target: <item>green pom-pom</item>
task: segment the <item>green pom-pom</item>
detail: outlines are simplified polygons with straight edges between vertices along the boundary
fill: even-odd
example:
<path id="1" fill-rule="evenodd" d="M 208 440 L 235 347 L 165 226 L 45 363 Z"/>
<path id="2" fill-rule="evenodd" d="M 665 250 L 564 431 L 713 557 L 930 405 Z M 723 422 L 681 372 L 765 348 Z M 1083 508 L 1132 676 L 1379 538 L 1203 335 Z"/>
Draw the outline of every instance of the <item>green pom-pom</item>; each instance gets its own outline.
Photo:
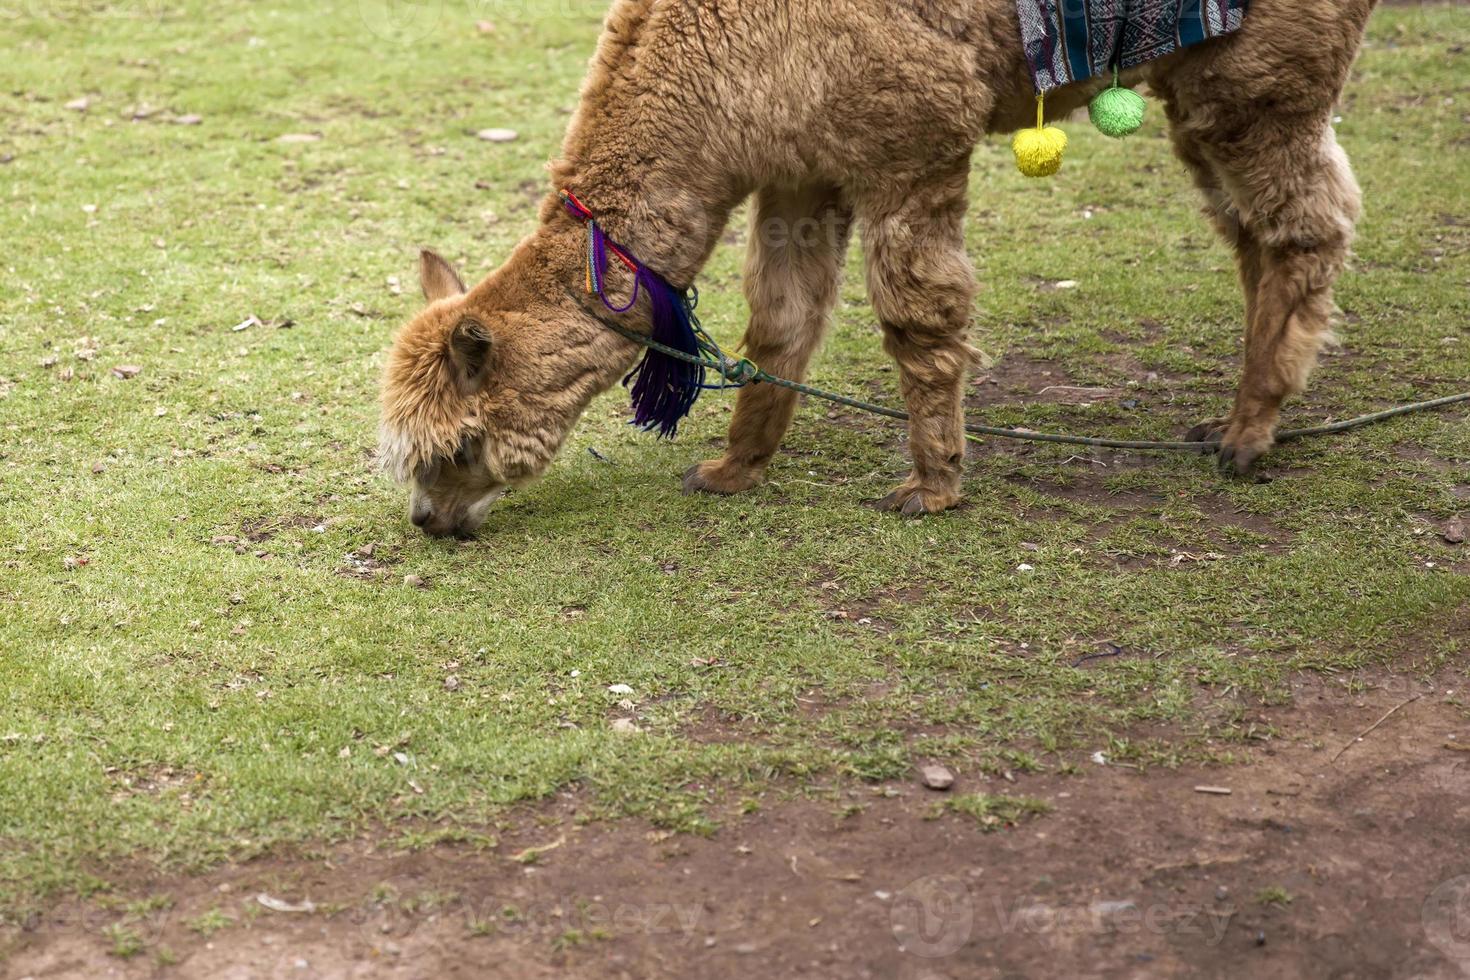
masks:
<path id="1" fill-rule="evenodd" d="M 1142 126 L 1147 106 L 1146 99 L 1129 89 L 1115 86 L 1104 90 L 1092 101 L 1089 111 L 1091 120 L 1098 130 L 1109 137 L 1122 138 L 1134 133 Z"/>

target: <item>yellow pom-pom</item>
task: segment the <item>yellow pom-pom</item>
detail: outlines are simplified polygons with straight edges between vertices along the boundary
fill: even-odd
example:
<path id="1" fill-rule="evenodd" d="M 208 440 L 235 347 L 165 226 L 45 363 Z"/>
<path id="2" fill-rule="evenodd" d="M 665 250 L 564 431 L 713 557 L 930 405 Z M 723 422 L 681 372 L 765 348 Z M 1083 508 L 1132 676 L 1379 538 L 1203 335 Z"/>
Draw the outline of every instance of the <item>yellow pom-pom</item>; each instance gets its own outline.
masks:
<path id="1" fill-rule="evenodd" d="M 1054 175 L 1060 170 L 1064 152 L 1068 142 L 1066 133 L 1058 127 L 1029 128 L 1016 133 L 1013 139 L 1013 148 L 1020 171 L 1028 177 L 1048 177 Z"/>

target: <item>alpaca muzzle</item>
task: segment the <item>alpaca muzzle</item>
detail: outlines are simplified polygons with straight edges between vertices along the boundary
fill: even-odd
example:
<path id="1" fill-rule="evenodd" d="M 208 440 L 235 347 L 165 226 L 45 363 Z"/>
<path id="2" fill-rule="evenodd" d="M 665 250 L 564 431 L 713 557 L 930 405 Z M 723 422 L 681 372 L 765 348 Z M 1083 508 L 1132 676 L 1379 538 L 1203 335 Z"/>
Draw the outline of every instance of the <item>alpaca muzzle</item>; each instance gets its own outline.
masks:
<path id="1" fill-rule="evenodd" d="M 437 504 L 428 493 L 416 488 L 410 499 L 409 513 L 410 521 L 430 537 L 467 539 L 473 536 L 483 524 L 493 504 L 507 493 L 508 488 L 501 487 L 467 503 L 455 500 Z"/>

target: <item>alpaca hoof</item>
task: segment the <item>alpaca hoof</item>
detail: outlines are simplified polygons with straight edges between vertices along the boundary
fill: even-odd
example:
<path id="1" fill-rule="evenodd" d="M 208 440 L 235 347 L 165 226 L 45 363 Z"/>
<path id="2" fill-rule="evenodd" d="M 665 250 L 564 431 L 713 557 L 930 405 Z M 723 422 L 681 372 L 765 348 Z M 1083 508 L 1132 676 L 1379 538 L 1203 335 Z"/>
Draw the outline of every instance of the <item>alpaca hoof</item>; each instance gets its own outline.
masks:
<path id="1" fill-rule="evenodd" d="M 1245 478 L 1253 477 L 1256 473 L 1257 464 L 1265 451 L 1227 443 L 1220 446 L 1217 458 L 1217 467 L 1222 476 Z"/>
<path id="2" fill-rule="evenodd" d="M 683 492 L 687 495 L 702 493 L 716 495 L 733 495 L 751 489 L 759 483 L 759 476 L 739 471 L 733 471 L 718 460 L 697 464 L 685 472 L 682 480 Z"/>
<path id="3" fill-rule="evenodd" d="M 919 517 L 941 513 L 959 505 L 961 497 L 953 492 L 927 490 L 921 487 L 905 487 L 900 488 L 873 505 L 880 511 L 896 513 L 909 517 Z"/>
<path id="4" fill-rule="evenodd" d="M 1273 433 L 1252 434 L 1252 427 L 1233 425 L 1228 418 L 1207 420 L 1192 428 L 1185 437 L 1185 441 L 1202 443 L 1202 452 L 1216 455 L 1216 466 L 1221 475 L 1229 477 L 1250 477 L 1255 475 L 1258 461 L 1274 444 Z"/>
<path id="5" fill-rule="evenodd" d="M 1221 474 L 1230 477 L 1252 478 L 1257 475 L 1257 462 L 1274 446 L 1274 427 L 1255 426 L 1232 426 L 1222 439 L 1218 452 L 1217 465 Z"/>

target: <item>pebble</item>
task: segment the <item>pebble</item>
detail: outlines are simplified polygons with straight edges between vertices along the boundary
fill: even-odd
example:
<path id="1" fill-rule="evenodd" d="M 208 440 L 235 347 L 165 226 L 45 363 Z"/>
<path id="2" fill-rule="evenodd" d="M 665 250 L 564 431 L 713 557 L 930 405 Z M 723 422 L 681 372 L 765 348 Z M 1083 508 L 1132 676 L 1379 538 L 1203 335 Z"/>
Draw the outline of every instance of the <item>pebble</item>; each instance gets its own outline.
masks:
<path id="1" fill-rule="evenodd" d="M 931 765 L 923 767 L 922 774 L 923 783 L 926 788 L 937 791 L 946 791 L 954 785 L 955 777 L 953 773 L 944 766 L 936 765 Z"/>
<path id="2" fill-rule="evenodd" d="M 1466 541 L 1467 533 L 1465 520 L 1461 518 L 1455 518 L 1447 523 L 1442 534 L 1444 540 L 1450 544 L 1461 544 Z"/>

